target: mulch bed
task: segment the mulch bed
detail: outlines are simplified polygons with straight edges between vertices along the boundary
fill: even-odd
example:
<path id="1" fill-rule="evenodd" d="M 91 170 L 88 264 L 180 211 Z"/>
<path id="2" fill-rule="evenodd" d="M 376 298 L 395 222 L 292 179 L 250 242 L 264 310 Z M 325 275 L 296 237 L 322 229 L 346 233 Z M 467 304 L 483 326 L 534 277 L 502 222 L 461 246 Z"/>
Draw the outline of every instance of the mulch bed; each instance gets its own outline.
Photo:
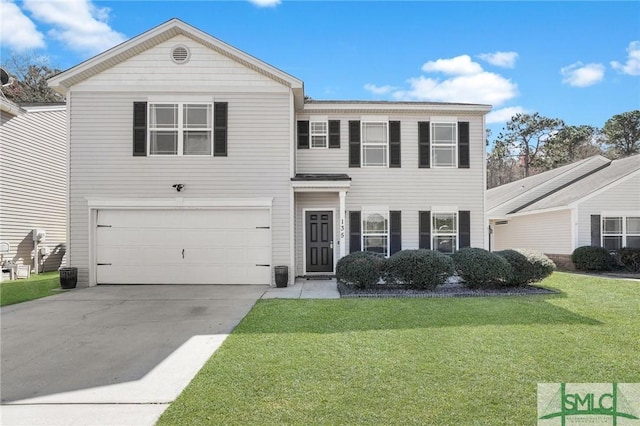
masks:
<path id="1" fill-rule="evenodd" d="M 476 289 L 469 289 L 458 283 L 449 283 L 438 287 L 434 290 L 422 290 L 406 289 L 399 286 L 380 284 L 375 287 L 366 289 L 359 289 L 348 286 L 338 281 L 337 286 L 341 298 L 435 298 L 458 297 L 512 296 L 543 294 L 556 294 L 560 292 L 537 286 L 527 285 L 518 287 L 500 288 Z"/>

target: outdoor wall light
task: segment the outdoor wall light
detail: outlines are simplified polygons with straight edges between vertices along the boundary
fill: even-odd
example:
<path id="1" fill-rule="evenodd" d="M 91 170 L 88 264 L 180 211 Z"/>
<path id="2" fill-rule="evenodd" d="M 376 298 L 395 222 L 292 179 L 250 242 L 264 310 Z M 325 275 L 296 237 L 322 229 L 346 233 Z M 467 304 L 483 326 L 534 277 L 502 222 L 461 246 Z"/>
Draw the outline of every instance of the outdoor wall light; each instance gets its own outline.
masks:
<path id="1" fill-rule="evenodd" d="M 185 185 L 184 184 L 178 183 L 179 184 L 174 184 L 172 187 L 176 189 L 177 192 L 179 192 L 183 189 Z"/>

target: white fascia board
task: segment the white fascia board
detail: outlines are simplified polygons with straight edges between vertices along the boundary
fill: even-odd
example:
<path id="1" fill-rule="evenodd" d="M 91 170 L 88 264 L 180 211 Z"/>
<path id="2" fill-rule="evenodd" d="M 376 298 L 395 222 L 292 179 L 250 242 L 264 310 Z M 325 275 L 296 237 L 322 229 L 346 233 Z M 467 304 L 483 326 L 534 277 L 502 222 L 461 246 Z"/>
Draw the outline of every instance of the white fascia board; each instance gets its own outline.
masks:
<path id="1" fill-rule="evenodd" d="M 548 213 L 567 210 L 571 209 L 572 207 L 568 205 L 564 205 L 566 206 L 562 206 L 550 208 L 524 212 L 519 212 L 511 214 L 506 214 L 505 219 L 516 217 L 533 215 L 538 214 Z"/>
<path id="2" fill-rule="evenodd" d="M 218 198 L 213 199 L 201 198 L 185 198 L 181 197 L 169 198 L 99 198 L 89 197 L 87 200 L 89 208 L 94 209 L 115 209 L 124 208 L 143 209 L 166 208 L 269 208 L 272 206 L 273 198 Z"/>
<path id="3" fill-rule="evenodd" d="M 307 191 L 309 192 L 328 191 L 332 191 L 349 190 L 352 181 L 291 181 L 292 188 L 297 192 L 303 192 Z"/>
<path id="4" fill-rule="evenodd" d="M 491 106 L 487 105 L 453 104 L 426 104 L 417 102 L 413 103 L 388 102 L 372 103 L 366 102 L 328 103 L 310 103 L 304 104 L 303 113 L 311 111 L 336 110 L 346 112 L 357 110 L 362 111 L 390 110 L 391 109 L 405 112 L 418 111 L 422 113 L 426 110 L 436 112 L 449 111 L 472 112 L 485 114 L 491 111 Z"/>

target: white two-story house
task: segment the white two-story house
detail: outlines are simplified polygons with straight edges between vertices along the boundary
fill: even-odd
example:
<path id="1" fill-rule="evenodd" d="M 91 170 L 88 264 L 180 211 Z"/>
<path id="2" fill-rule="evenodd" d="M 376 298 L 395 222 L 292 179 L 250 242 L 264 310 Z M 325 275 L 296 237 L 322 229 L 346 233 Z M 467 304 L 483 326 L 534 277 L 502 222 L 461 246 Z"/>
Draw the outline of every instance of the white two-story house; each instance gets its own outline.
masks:
<path id="1" fill-rule="evenodd" d="M 352 251 L 367 250 L 389 255 L 401 249 L 430 248 L 450 253 L 464 246 L 485 247 L 488 243 L 485 209 L 485 117 L 490 105 L 445 103 L 329 101 L 305 100 L 303 82 L 175 18 L 50 79 L 49 84 L 67 96 L 70 156 L 69 175 L 69 219 L 68 264 L 79 268 L 79 285 L 114 284 L 273 284 L 274 266 L 289 266 L 289 281 L 296 276 L 334 273 L 337 259 Z"/>

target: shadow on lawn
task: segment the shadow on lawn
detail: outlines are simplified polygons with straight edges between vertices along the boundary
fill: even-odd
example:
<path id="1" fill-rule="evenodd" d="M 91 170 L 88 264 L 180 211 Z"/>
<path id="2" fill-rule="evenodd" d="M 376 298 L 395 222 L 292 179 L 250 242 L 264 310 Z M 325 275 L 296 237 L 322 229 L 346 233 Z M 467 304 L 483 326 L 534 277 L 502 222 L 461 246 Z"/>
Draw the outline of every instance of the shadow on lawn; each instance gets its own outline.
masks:
<path id="1" fill-rule="evenodd" d="M 562 294 L 528 297 L 451 298 L 441 299 L 352 299 L 330 300 L 261 300 L 234 331 L 234 333 L 334 333 L 355 331 L 455 327 L 475 327 L 491 325 L 505 326 L 516 325 L 570 325 L 574 324 L 591 325 L 601 325 L 600 321 L 577 314 L 548 302 L 547 299 L 567 297 Z"/>

